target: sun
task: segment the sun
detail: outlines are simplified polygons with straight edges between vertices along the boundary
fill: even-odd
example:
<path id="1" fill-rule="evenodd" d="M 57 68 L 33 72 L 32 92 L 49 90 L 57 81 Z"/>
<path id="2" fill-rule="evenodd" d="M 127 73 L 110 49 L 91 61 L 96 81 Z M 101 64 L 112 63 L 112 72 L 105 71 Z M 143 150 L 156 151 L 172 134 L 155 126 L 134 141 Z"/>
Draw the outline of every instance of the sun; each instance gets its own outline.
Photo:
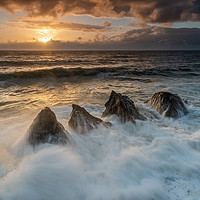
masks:
<path id="1" fill-rule="evenodd" d="M 37 38 L 37 41 L 44 43 L 44 44 L 50 41 L 51 41 L 54 36 L 55 32 L 55 30 L 47 29 L 36 29 L 36 37 L 34 38 Z"/>
<path id="2" fill-rule="evenodd" d="M 41 38 L 40 37 L 39 41 L 45 43 L 46 43 L 52 39 L 53 38 L 49 37 L 46 36 Z"/>

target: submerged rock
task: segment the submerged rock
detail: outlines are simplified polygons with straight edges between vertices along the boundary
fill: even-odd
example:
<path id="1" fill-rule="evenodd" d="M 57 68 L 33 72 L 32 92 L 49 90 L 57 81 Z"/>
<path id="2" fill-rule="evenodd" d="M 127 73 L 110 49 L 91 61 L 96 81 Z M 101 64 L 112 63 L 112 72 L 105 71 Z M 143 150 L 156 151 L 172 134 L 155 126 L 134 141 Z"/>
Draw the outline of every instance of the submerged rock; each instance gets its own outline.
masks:
<path id="1" fill-rule="evenodd" d="M 46 107 L 40 112 L 34 120 L 32 124 L 29 129 L 29 133 L 28 140 L 29 144 L 35 146 L 41 143 L 63 144 L 64 144 L 68 141 L 68 137 L 67 136 L 68 132 L 64 129 L 63 125 L 57 121 L 55 113 L 53 111 L 52 112 L 50 108 Z"/>
<path id="2" fill-rule="evenodd" d="M 188 111 L 184 104 L 182 99 L 176 94 L 172 94 L 168 92 L 157 92 L 159 93 L 155 93 L 146 103 L 147 103 L 161 114 L 165 113 L 164 114 L 165 116 L 175 118 L 179 117 L 188 113 Z"/>
<path id="3" fill-rule="evenodd" d="M 102 120 L 98 118 L 93 116 L 89 113 L 82 107 L 81 107 L 78 105 L 73 104 L 72 107 L 73 109 L 71 113 L 71 117 L 69 121 L 68 120 L 68 125 L 73 129 L 80 133 L 84 134 L 84 133 L 93 129 L 98 128 L 99 125 L 103 125 L 107 127 L 112 125 L 111 124 L 110 122 L 105 122 Z"/>
<path id="4" fill-rule="evenodd" d="M 133 101 L 126 96 L 123 96 L 119 93 L 114 92 L 116 91 L 112 91 L 109 99 L 107 103 L 105 104 L 106 110 L 103 112 L 102 117 L 106 117 L 108 115 L 114 114 L 120 117 L 121 121 L 125 123 L 125 122 L 130 121 L 134 124 L 136 119 L 142 120 L 145 120 L 145 117 L 139 113 L 135 106 Z"/>

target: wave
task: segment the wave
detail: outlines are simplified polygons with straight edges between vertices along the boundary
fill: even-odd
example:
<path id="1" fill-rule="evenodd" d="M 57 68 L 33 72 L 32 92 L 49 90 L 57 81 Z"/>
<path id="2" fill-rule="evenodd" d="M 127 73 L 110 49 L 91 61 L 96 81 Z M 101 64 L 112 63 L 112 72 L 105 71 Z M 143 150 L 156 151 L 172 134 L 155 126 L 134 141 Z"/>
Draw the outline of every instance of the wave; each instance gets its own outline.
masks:
<path id="1" fill-rule="evenodd" d="M 3 81 L 9 79 L 31 79 L 46 78 L 50 77 L 55 78 L 69 77 L 80 76 L 95 76 L 99 74 L 100 73 L 116 73 L 114 72 L 118 69 L 114 68 L 105 68 L 107 67 L 99 68 L 80 68 L 82 67 L 76 68 L 71 68 L 65 69 L 60 67 L 58 68 L 48 69 L 32 71 L 24 71 L 9 73 L 3 74 L 5 73 L 0 73 L 0 80 Z M 123 68 L 119 68 L 122 70 L 123 70 Z"/>
<path id="2" fill-rule="evenodd" d="M 31 71 L 23 71 L 8 73 L 0 73 L 0 81 L 4 81 L 14 79 L 31 79 L 52 78 L 65 78 L 78 76 L 81 77 L 93 76 L 97 76 L 99 75 L 108 77 L 109 76 L 116 79 L 119 78 L 121 79 L 123 75 L 125 79 L 126 78 L 133 78 L 133 76 L 139 77 L 144 76 L 142 77 L 149 76 L 178 77 L 199 76 L 200 72 L 198 71 L 193 71 L 192 69 L 185 67 L 186 68 L 181 67 L 177 68 L 146 68 L 140 67 L 126 66 L 123 66 L 119 67 L 104 67 L 84 68 L 80 67 L 76 68 L 65 68 L 59 67 L 50 69 L 46 69 Z"/>
<path id="3" fill-rule="evenodd" d="M 16 61 L 0 61 L 0 65 L 1 67 L 4 66 L 14 67 L 23 66 L 59 66 L 76 65 L 83 65 L 88 64 L 88 60 L 81 59 L 71 60 L 54 60 L 46 59 L 44 60 L 34 60 Z M 98 63 L 96 62 L 95 64 L 110 64 L 107 62 L 102 60 L 98 60 Z M 91 62 L 90 65 L 93 65 L 94 63 Z"/>

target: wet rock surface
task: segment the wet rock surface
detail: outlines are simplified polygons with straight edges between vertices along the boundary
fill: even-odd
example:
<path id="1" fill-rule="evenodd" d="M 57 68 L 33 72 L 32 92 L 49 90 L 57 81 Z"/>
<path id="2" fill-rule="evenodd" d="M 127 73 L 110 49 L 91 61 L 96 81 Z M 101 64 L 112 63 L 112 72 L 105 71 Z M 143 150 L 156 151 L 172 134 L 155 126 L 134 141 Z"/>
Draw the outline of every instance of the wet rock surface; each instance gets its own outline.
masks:
<path id="1" fill-rule="evenodd" d="M 183 100 L 176 94 L 174 94 L 167 92 L 157 92 L 159 93 L 155 93 L 146 103 L 147 103 L 161 114 L 163 114 L 167 117 L 177 118 L 184 115 L 188 113 L 188 111 L 184 104 Z"/>
<path id="2" fill-rule="evenodd" d="M 105 104 L 106 110 L 103 112 L 102 117 L 107 117 L 105 116 L 114 114 L 120 117 L 121 121 L 125 123 L 125 122 L 130 121 L 134 124 L 136 119 L 141 120 L 145 120 L 145 117 L 141 114 L 140 114 L 136 108 L 134 103 L 129 97 L 121 95 L 120 93 L 116 93 L 115 91 L 112 91 L 109 99 L 107 103 Z"/>
<path id="3" fill-rule="evenodd" d="M 32 124 L 29 129 L 28 143 L 33 146 L 35 146 L 41 143 L 63 144 L 64 144 L 68 141 L 68 137 L 67 136 L 68 132 L 64 129 L 63 125 L 57 121 L 55 113 L 49 108 L 47 107 L 40 111 L 40 112 L 34 120 Z"/>
<path id="4" fill-rule="evenodd" d="M 86 132 L 94 129 L 101 125 L 108 127 L 112 125 L 110 122 L 105 122 L 102 120 L 98 118 L 93 116 L 89 113 L 82 107 L 78 105 L 73 104 L 72 107 L 73 109 L 71 113 L 71 117 L 69 121 L 68 120 L 68 125 L 73 129 L 82 134 L 86 133 Z"/>

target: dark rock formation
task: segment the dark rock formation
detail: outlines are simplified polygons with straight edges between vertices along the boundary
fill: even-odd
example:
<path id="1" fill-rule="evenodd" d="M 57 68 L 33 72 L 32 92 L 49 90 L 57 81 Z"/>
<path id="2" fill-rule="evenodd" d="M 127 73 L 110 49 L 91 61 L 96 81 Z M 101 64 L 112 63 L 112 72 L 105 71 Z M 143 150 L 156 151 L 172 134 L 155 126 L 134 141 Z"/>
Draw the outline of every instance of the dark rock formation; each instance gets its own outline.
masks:
<path id="1" fill-rule="evenodd" d="M 175 118 L 179 117 L 188 113 L 188 111 L 184 104 L 182 100 L 178 95 L 169 93 L 170 92 L 157 92 L 159 93 L 155 93 L 146 103 L 147 103 L 161 114 L 165 113 L 165 116 Z"/>
<path id="2" fill-rule="evenodd" d="M 68 123 L 69 126 L 78 132 L 83 134 L 84 133 L 91 130 L 97 128 L 101 124 L 107 127 L 112 125 L 111 124 L 110 122 L 105 122 L 102 120 L 98 118 L 93 116 L 87 112 L 84 108 L 74 104 L 72 105 L 73 111 L 72 109 L 71 117 Z"/>
<path id="3" fill-rule="evenodd" d="M 55 113 L 53 111 L 52 112 L 50 108 L 46 107 L 40 112 L 34 120 L 32 124 L 29 129 L 29 135 L 28 140 L 29 144 L 35 146 L 41 143 L 63 144 L 64 144 L 68 141 L 68 137 L 67 136 L 68 132 L 64 129 L 63 125 L 57 121 Z"/>
<path id="4" fill-rule="evenodd" d="M 135 106 L 133 101 L 126 96 L 123 96 L 119 93 L 114 92 L 116 91 L 112 91 L 109 99 L 107 103 L 105 104 L 106 110 L 103 112 L 102 117 L 104 117 L 111 114 L 114 114 L 120 117 L 121 121 L 125 123 L 125 122 L 130 121 L 134 124 L 136 119 L 142 120 L 145 120 L 145 117 L 139 113 Z"/>

